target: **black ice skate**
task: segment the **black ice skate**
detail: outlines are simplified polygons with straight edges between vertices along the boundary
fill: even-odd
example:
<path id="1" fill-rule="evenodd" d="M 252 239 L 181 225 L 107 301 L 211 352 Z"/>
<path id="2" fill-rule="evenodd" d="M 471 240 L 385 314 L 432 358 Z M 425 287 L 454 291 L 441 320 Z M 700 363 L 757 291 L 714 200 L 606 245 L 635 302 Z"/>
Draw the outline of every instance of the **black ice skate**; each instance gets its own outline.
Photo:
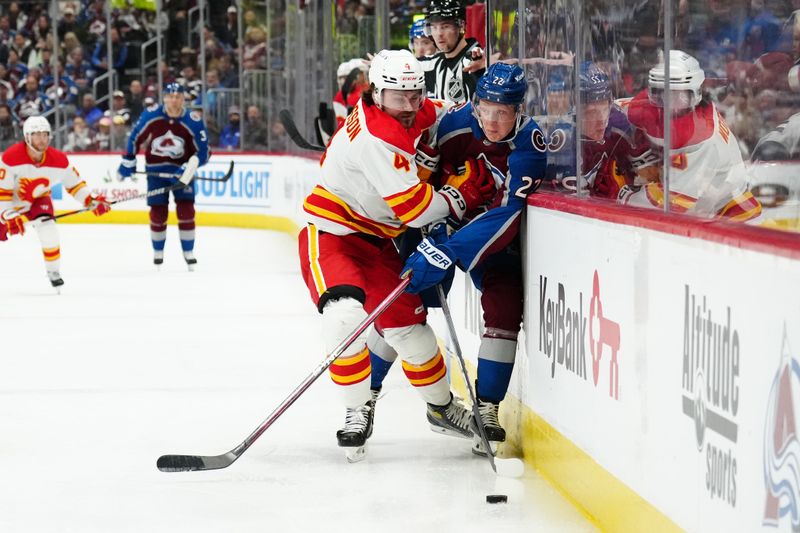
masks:
<path id="1" fill-rule="evenodd" d="M 64 282 L 60 275 L 60 273 L 56 271 L 48 271 L 47 275 L 52 287 L 54 287 L 60 295 L 60 287 L 64 285 Z"/>
<path id="2" fill-rule="evenodd" d="M 192 251 L 184 251 L 183 254 L 189 271 L 194 271 L 195 265 L 197 264 L 197 260 L 194 256 Z"/>
<path id="3" fill-rule="evenodd" d="M 500 426 L 498 416 L 499 404 L 494 403 L 478 399 L 478 410 L 485 433 L 493 454 L 496 454 L 498 444 L 505 441 L 506 433 L 504 429 Z M 473 418 L 470 426 L 473 432 L 473 444 L 472 451 L 477 455 L 486 456 L 486 450 L 483 444 L 477 424 L 475 419 Z"/>
<path id="4" fill-rule="evenodd" d="M 451 398 L 449 404 L 442 406 L 435 405 L 427 403 L 427 418 L 430 424 L 431 430 L 438 433 L 464 438 L 471 438 L 473 434 L 470 425 L 471 416 L 470 411 L 464 408 L 459 399 L 455 398 L 451 392 Z"/>
<path id="5" fill-rule="evenodd" d="M 345 453 L 348 461 L 352 463 L 360 461 L 364 459 L 366 455 L 366 441 L 372 434 L 374 411 L 374 400 L 372 397 L 368 402 L 363 405 L 356 408 L 347 408 L 345 426 L 341 429 L 337 431 L 337 440 L 340 447 L 346 448 Z"/>
<path id="6" fill-rule="evenodd" d="M 164 254 L 163 250 L 155 250 L 154 253 L 154 257 L 153 261 L 155 266 L 159 267 L 163 264 L 163 260 Z"/>

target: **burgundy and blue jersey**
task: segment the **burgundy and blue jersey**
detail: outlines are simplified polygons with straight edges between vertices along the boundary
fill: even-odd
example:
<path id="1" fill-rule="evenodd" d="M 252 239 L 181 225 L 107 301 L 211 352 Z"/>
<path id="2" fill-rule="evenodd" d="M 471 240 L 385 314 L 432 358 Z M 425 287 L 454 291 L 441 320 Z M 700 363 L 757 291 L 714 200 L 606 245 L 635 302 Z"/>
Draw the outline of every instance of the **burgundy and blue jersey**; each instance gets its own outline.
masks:
<path id="1" fill-rule="evenodd" d="M 466 270 L 471 270 L 485 258 L 511 244 L 518 234 L 522 212 L 526 205 L 527 196 L 537 188 L 545 174 L 547 148 L 544 135 L 535 121 L 528 117 L 524 117 L 516 133 L 501 142 L 487 141 L 473 112 L 472 103 L 468 103 L 450 109 L 439 124 L 438 139 L 442 167 L 448 165 L 458 168 L 468 158 L 482 158 L 492 172 L 498 190 L 487 210 L 481 213 L 456 232 L 447 243 L 448 248 L 454 252 L 456 261 Z"/>
<path id="2" fill-rule="evenodd" d="M 185 109 L 180 117 L 174 118 L 167 115 L 162 104 L 143 113 L 130 134 L 127 149 L 127 154 L 136 154 L 142 148 L 145 152 L 146 168 L 148 172 L 165 172 L 179 174 L 182 166 L 193 155 L 197 155 L 200 167 L 209 160 L 208 135 L 200 113 Z"/>

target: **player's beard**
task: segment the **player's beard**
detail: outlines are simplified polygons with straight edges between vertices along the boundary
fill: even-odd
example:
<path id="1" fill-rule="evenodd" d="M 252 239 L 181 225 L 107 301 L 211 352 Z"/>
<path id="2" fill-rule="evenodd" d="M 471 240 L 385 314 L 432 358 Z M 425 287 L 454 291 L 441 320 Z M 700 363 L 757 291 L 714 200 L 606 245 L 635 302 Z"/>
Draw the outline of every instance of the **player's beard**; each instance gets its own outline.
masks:
<path id="1" fill-rule="evenodd" d="M 416 112 L 406 111 L 408 112 L 401 112 L 397 115 L 396 119 L 402 124 L 405 129 L 408 129 L 412 127 L 414 123 L 416 115 Z"/>

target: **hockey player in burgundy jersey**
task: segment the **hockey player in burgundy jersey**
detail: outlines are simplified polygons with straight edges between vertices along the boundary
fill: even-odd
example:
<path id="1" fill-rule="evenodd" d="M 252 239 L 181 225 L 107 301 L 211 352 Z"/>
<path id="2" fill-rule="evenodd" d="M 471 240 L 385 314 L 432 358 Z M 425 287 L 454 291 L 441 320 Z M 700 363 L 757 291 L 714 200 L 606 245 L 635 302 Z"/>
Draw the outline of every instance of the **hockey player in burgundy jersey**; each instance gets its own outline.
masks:
<path id="1" fill-rule="evenodd" d="M 332 137 L 321 162 L 321 180 L 303 202 L 308 224 L 299 235 L 299 251 L 302 273 L 312 298 L 322 316 L 323 338 L 329 353 L 398 285 L 402 262 L 391 239 L 411 227 L 421 227 L 451 215 L 459 221 L 466 212 L 484 203 L 495 191 L 492 182 L 480 183 L 476 177 L 455 176 L 438 191 L 418 177 L 414 151 L 424 131 L 434 129 L 448 106 L 443 102 L 426 99 L 423 68 L 409 51 L 381 51 L 372 59 L 369 75 L 370 86 L 343 125 Z M 406 292 L 377 319 L 375 326 L 383 331 L 385 341 L 401 355 L 405 375 L 427 404 L 427 417 L 434 431 L 470 438 L 469 412 L 453 398 L 447 381 L 445 363 L 419 297 Z M 357 339 L 329 368 L 331 378 L 339 388 L 347 413 L 344 427 L 337 432 L 337 439 L 351 461 L 363 458 L 363 448 L 372 431 L 374 402 L 370 389 L 371 360 L 364 338 Z"/>
<path id="2" fill-rule="evenodd" d="M 136 169 L 136 153 L 145 149 L 146 172 L 174 174 L 176 178 L 148 177 L 148 191 L 172 185 L 182 172 L 182 166 L 195 154 L 201 166 L 207 162 L 210 156 L 207 133 L 201 114 L 195 111 L 190 111 L 184 107 L 185 90 L 180 84 L 172 82 L 166 85 L 164 92 L 164 103 L 143 113 L 131 132 L 126 152 L 118 169 L 119 180 L 129 178 Z M 195 210 L 194 206 L 195 188 L 194 182 L 184 188 L 173 191 L 178 221 L 180 241 L 185 260 L 191 271 L 196 261 L 193 252 L 195 236 Z M 151 238 L 154 251 L 154 264 L 162 265 L 167 228 L 169 192 L 149 197 Z"/>
<path id="3" fill-rule="evenodd" d="M 53 186 L 61 182 L 66 190 L 79 202 L 93 211 L 96 216 L 107 213 L 111 208 L 105 197 L 92 195 L 76 169 L 69 162 L 66 154 L 50 146 L 50 125 L 44 117 L 29 117 L 23 125 L 24 141 L 13 145 L 3 153 L 0 163 L 0 241 L 6 240 L 9 234 L 24 234 L 26 221 L 38 219 L 43 219 L 36 228 L 41 243 L 47 274 L 52 285 L 57 288 L 64 284 L 60 274 L 60 240 L 55 221 L 51 192 Z"/>
<path id="4" fill-rule="evenodd" d="M 489 440 L 493 447 L 506 438 L 498 419 L 498 408 L 507 391 L 515 358 L 517 338 L 521 324 L 523 307 L 522 270 L 519 242 L 519 226 L 527 196 L 535 191 L 545 176 L 546 148 L 544 136 L 535 121 L 521 113 L 527 86 L 523 71 L 516 66 L 495 62 L 478 82 L 473 102 L 451 109 L 443 119 L 438 130 L 438 141 L 443 169 L 465 164 L 472 172 L 482 172 L 477 167 L 484 166 L 494 177 L 499 191 L 485 209 L 447 239 L 446 233 L 433 234 L 424 240 L 403 267 L 413 273 L 409 291 L 419 292 L 442 281 L 449 270 L 439 263 L 430 261 L 424 250 L 435 250 L 469 273 L 476 287 L 480 290 L 485 326 L 478 355 L 478 373 L 476 387 L 479 412 Z M 487 453 L 477 435 L 473 442 L 473 452 L 480 454 Z"/>

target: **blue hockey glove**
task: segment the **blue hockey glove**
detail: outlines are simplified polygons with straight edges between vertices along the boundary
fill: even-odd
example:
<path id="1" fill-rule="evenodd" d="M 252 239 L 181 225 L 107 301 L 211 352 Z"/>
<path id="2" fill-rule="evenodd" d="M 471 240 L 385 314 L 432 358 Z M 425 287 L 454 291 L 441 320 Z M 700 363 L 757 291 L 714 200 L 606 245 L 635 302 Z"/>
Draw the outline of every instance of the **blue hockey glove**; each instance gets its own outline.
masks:
<path id="1" fill-rule="evenodd" d="M 403 274 L 410 273 L 411 281 L 406 289 L 407 292 L 414 294 L 418 293 L 441 282 L 454 264 L 453 253 L 446 245 L 434 243 L 430 238 L 425 238 L 420 243 L 415 251 L 406 262 L 402 270 Z"/>
<path id="2" fill-rule="evenodd" d="M 124 155 L 120 164 L 118 168 L 117 175 L 117 179 L 120 181 L 131 178 L 136 168 L 136 159 L 135 155 Z"/>

